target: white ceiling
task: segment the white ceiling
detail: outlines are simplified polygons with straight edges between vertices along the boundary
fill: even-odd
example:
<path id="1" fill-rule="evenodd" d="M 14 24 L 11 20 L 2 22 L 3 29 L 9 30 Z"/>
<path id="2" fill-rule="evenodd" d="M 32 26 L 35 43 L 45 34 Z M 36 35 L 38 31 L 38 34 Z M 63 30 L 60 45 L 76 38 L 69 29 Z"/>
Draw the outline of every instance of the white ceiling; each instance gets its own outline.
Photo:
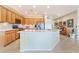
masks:
<path id="1" fill-rule="evenodd" d="M 8 5 L 8 7 L 10 7 L 14 9 L 19 12 L 19 13 L 23 15 L 27 18 L 28 17 L 39 17 L 45 15 L 45 14 L 53 17 L 54 18 L 56 18 L 64 15 L 77 9 L 78 7 L 79 9 L 79 6 L 77 5 L 50 5 L 50 8 L 47 8 L 47 5 L 38 5 L 34 6 L 30 5 Z M 49 7 L 49 6 L 48 5 L 48 7 Z M 36 8 L 33 8 L 34 7 Z"/>

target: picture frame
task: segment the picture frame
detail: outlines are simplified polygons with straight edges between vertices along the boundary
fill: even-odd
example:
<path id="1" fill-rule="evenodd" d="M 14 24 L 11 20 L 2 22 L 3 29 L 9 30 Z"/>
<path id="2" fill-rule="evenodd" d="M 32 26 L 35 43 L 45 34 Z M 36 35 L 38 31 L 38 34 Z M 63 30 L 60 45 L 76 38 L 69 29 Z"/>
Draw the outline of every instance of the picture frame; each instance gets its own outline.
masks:
<path id="1" fill-rule="evenodd" d="M 67 27 L 73 27 L 73 19 L 68 19 L 67 22 Z"/>

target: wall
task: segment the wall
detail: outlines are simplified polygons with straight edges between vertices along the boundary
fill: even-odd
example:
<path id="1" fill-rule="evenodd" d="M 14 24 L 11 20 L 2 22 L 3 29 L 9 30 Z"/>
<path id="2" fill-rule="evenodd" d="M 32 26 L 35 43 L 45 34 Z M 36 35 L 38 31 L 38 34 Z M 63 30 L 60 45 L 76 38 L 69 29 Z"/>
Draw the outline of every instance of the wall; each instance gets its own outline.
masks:
<path id="1" fill-rule="evenodd" d="M 74 25 L 73 23 L 74 26 L 73 27 L 76 32 L 77 20 L 77 11 L 75 11 L 71 13 L 59 18 L 58 18 L 54 20 L 58 22 L 61 21 L 67 21 L 69 19 L 74 19 Z M 73 29 L 68 27 L 69 31 L 70 30 Z"/>
<path id="2" fill-rule="evenodd" d="M 79 40 L 79 9 L 77 9 L 77 31 L 76 29 L 77 33 L 76 39 Z"/>
<path id="3" fill-rule="evenodd" d="M 52 29 L 53 25 L 53 21 L 51 17 L 51 16 L 44 15 L 46 16 L 44 16 L 45 22 L 45 29 Z"/>

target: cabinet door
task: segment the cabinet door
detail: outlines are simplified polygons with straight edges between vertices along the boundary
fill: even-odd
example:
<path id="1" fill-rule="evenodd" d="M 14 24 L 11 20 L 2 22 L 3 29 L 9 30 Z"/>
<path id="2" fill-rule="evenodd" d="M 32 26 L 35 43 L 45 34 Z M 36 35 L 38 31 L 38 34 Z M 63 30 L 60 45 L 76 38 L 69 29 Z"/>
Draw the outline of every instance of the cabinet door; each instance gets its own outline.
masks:
<path id="1" fill-rule="evenodd" d="M 28 26 L 29 22 L 28 19 L 25 19 L 25 24 L 27 24 Z"/>
<path id="2" fill-rule="evenodd" d="M 8 30 L 8 32 L 5 32 L 5 34 L 4 45 L 5 46 L 11 42 L 11 34 Z"/>
<path id="3" fill-rule="evenodd" d="M 13 29 L 13 31 L 11 31 L 12 39 L 13 42 L 16 38 L 16 33 Z"/>
<path id="4" fill-rule="evenodd" d="M 12 41 L 14 41 L 16 39 L 15 34 L 15 32 L 13 32 L 12 35 Z"/>
<path id="5" fill-rule="evenodd" d="M 31 19 L 31 24 L 34 24 L 34 19 Z"/>
<path id="6" fill-rule="evenodd" d="M 6 22 L 6 9 L 2 7 L 1 10 L 1 14 L 2 22 Z"/>
<path id="7" fill-rule="evenodd" d="M 19 31 L 17 29 L 15 33 L 17 34 L 14 34 L 17 36 L 15 36 L 17 40 L 19 37 L 19 33 L 17 33 Z"/>
<path id="8" fill-rule="evenodd" d="M 8 43 L 8 35 L 5 34 L 4 45 L 5 47 Z"/>
<path id="9" fill-rule="evenodd" d="M 7 10 L 7 22 L 10 23 L 12 22 L 11 17 L 11 11 Z"/>
<path id="10" fill-rule="evenodd" d="M 0 8 L 0 22 L 2 22 L 1 15 L 1 5 Z"/>
<path id="11" fill-rule="evenodd" d="M 23 17 L 21 17 L 21 24 L 24 25 L 25 23 L 25 21 Z"/>
<path id="12" fill-rule="evenodd" d="M 21 18 L 24 20 L 22 20 L 24 25 L 25 25 L 25 18 Z"/>
<path id="13" fill-rule="evenodd" d="M 21 20 L 21 25 L 22 23 L 22 19 L 20 15 L 18 19 Z"/>
<path id="14" fill-rule="evenodd" d="M 20 33 L 16 33 L 16 39 L 20 39 L 19 34 Z"/>
<path id="15" fill-rule="evenodd" d="M 37 24 L 38 23 L 36 18 L 34 21 L 34 24 Z"/>
<path id="16" fill-rule="evenodd" d="M 12 13 L 12 22 L 10 23 L 15 24 L 15 13 Z"/>
<path id="17" fill-rule="evenodd" d="M 8 39 L 7 40 L 8 44 L 9 43 L 12 41 L 11 37 L 12 39 L 11 34 L 10 32 L 9 34 L 7 34 Z"/>

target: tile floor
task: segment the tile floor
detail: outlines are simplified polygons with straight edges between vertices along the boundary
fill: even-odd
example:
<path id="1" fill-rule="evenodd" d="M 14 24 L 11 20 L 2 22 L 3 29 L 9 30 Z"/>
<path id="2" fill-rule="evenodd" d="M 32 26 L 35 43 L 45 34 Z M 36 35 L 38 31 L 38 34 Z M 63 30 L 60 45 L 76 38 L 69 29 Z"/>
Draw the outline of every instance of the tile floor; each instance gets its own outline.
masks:
<path id="1" fill-rule="evenodd" d="M 71 39 L 64 36 L 61 36 L 61 40 L 60 41 L 53 50 L 52 52 L 63 53 L 79 53 L 79 41 L 78 41 L 75 39 Z"/>
<path id="2" fill-rule="evenodd" d="M 19 42 L 20 40 L 19 39 L 15 41 L 8 45 L 9 46 L 4 47 L 0 47 L 0 53 L 18 53 L 19 51 L 20 46 L 18 45 L 20 45 Z"/>

